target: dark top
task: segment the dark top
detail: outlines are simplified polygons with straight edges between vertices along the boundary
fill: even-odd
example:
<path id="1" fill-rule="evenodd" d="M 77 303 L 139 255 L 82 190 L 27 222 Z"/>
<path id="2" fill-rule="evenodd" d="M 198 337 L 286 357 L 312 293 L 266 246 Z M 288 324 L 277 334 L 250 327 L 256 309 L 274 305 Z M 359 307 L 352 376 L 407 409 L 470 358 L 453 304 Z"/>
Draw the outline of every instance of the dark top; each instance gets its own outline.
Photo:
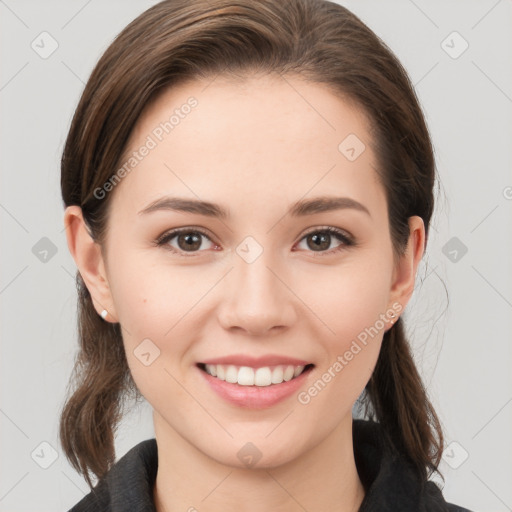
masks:
<path id="1" fill-rule="evenodd" d="M 379 424 L 372 421 L 356 419 L 353 423 L 354 454 L 357 469 L 366 493 L 358 512 L 472 512 L 467 509 L 446 502 L 439 487 L 432 481 L 421 482 L 410 469 L 406 461 L 398 457 L 390 455 L 381 441 Z M 156 479 L 158 460 L 156 438 L 140 442 L 119 459 L 89 493 L 68 512 L 156 512 L 153 497 L 153 487 Z"/>

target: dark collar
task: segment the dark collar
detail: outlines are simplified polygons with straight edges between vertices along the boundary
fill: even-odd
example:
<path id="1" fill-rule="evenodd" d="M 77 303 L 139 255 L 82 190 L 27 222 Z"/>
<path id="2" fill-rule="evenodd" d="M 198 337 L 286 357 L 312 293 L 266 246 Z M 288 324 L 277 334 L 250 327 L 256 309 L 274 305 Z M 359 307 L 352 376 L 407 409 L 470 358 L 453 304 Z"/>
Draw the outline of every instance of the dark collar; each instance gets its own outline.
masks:
<path id="1" fill-rule="evenodd" d="M 379 423 L 365 420 L 354 420 L 353 425 L 354 456 L 358 473 L 366 493 L 358 512 L 461 512 L 465 510 L 446 503 L 439 488 L 434 482 L 422 480 L 417 474 L 411 464 L 397 454 L 393 454 L 386 446 L 382 437 L 382 430 Z"/>
<path id="2" fill-rule="evenodd" d="M 400 457 L 390 454 L 382 441 L 380 425 L 376 422 L 358 419 L 353 421 L 354 455 L 358 472 L 366 493 L 359 512 L 471 512 L 466 509 L 446 503 L 439 488 L 433 481 L 423 482 L 417 477 L 409 464 Z M 97 484 L 91 492 L 72 508 L 69 512 L 95 512 L 99 510 L 106 512 L 156 512 L 153 500 L 153 490 L 158 464 L 157 442 L 154 438 L 141 442 L 128 451 Z"/>

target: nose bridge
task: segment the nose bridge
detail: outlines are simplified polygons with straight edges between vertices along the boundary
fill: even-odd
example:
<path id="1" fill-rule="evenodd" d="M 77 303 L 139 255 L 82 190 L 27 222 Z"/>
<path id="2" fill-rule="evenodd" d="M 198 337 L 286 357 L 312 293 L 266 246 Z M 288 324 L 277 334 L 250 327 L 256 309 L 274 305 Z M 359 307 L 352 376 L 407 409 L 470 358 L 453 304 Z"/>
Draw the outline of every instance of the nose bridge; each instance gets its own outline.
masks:
<path id="1" fill-rule="evenodd" d="M 269 248 L 267 250 L 252 237 L 246 237 L 236 249 L 233 260 L 234 267 L 227 278 L 230 282 L 228 296 L 224 296 L 221 311 L 221 322 L 225 328 L 238 327 L 252 334 L 264 333 L 277 326 L 283 327 L 291 324 L 294 318 L 293 297 L 285 284 L 286 279 L 279 269 L 284 268 Z"/>

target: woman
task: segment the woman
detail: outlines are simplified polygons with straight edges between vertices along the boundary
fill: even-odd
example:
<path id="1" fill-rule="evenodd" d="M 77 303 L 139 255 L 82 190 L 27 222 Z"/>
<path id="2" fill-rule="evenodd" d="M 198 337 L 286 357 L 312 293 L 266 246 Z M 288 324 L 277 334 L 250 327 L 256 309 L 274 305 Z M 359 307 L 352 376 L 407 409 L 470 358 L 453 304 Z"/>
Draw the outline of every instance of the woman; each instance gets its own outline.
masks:
<path id="1" fill-rule="evenodd" d="M 166 0 L 149 9 L 124 29 L 103 55 L 89 79 L 73 119 L 62 159 L 62 189 L 68 246 L 78 268 L 80 350 L 75 367 L 75 387 L 62 410 L 60 436 L 66 456 L 92 487 L 91 472 L 101 481 L 72 510 L 204 510 L 361 511 L 467 511 L 445 501 L 439 488 L 427 478 L 437 470 L 443 448 L 442 430 L 411 356 L 401 316 L 412 294 L 417 267 L 423 255 L 434 205 L 435 161 L 427 128 L 407 73 L 383 42 L 346 8 L 321 0 L 270 1 Z M 131 394 L 152 404 L 155 435 L 115 462 L 114 433 L 122 415 L 123 400 Z M 367 419 L 352 419 L 352 407 L 362 394 Z"/>

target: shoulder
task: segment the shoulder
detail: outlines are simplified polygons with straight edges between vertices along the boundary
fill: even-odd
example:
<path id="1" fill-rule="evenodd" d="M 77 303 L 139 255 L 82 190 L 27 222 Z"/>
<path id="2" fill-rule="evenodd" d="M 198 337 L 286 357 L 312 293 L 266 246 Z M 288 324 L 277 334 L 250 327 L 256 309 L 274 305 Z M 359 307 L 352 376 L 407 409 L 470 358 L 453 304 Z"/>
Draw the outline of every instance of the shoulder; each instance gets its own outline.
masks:
<path id="1" fill-rule="evenodd" d="M 358 512 L 372 512 L 376 510 L 394 512 L 409 512 L 413 510 L 419 512 L 472 512 L 457 505 L 446 502 L 439 486 L 433 481 L 424 480 L 414 469 L 410 462 L 402 455 L 391 449 L 386 441 L 380 423 L 368 420 L 354 419 L 353 424 L 354 455 L 359 476 L 365 488 L 365 497 Z"/>
<path id="2" fill-rule="evenodd" d="M 106 474 L 84 498 L 71 508 L 68 512 L 107 512 L 111 511 L 122 512 L 156 512 L 153 500 L 153 488 L 156 477 L 158 463 L 156 439 L 152 438 L 141 442 L 132 448 L 112 466 Z"/>
<path id="3" fill-rule="evenodd" d="M 457 505 L 451 503 L 447 503 L 447 508 L 448 512 L 473 512 L 470 510 Z"/>
<path id="4" fill-rule="evenodd" d="M 457 504 L 446 502 L 443 496 L 442 491 L 434 481 L 430 481 L 426 483 L 426 488 L 430 490 L 426 492 L 431 499 L 433 504 L 435 503 L 438 508 L 433 509 L 436 511 L 439 510 L 439 512 L 474 512 Z"/>

